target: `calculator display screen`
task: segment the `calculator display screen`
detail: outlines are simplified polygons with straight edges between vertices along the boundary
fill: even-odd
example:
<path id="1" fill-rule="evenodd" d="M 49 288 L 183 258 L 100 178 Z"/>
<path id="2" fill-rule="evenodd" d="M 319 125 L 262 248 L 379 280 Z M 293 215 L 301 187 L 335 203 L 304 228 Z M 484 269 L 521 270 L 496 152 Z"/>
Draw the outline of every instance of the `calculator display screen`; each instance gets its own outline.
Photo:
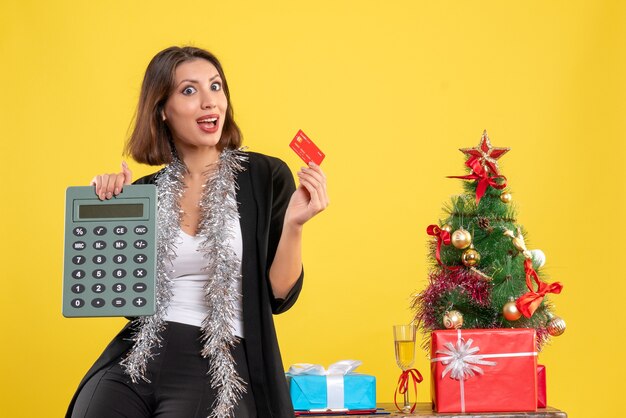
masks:
<path id="1" fill-rule="evenodd" d="M 144 213 L 144 205 L 140 203 L 132 203 L 127 204 L 111 204 L 103 205 L 99 204 L 95 205 L 79 205 L 79 219 L 87 219 L 106 218 L 110 219 L 117 218 L 141 218 Z"/>

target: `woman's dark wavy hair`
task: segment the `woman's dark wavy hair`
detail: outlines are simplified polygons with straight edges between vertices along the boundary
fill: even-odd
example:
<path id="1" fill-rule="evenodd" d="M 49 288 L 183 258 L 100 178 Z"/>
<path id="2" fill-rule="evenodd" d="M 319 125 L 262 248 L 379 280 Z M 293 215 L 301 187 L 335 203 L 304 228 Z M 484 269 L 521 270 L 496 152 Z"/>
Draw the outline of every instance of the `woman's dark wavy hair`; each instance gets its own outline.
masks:
<path id="1" fill-rule="evenodd" d="M 240 148 L 242 141 L 241 131 L 234 120 L 234 114 L 230 99 L 228 85 L 220 62 L 214 55 L 207 51 L 196 47 L 187 46 L 185 47 L 169 47 L 156 54 L 147 67 L 143 81 L 135 118 L 133 131 L 126 144 L 124 152 L 138 162 L 151 165 L 159 165 L 171 163 L 173 155 L 173 139 L 170 129 L 162 118 L 162 111 L 166 102 L 174 88 L 176 68 L 182 63 L 201 59 L 206 60 L 215 66 L 221 78 L 223 90 L 228 100 L 228 105 L 221 137 L 217 145 L 219 150 Z"/>

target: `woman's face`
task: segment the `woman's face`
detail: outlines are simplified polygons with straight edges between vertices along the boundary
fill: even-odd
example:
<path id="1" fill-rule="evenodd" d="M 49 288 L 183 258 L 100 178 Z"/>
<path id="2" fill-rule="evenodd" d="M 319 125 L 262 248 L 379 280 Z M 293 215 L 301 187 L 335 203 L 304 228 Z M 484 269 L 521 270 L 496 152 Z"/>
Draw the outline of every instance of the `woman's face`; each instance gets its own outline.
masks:
<path id="1" fill-rule="evenodd" d="M 177 149 L 187 149 L 215 147 L 220 140 L 225 120 L 228 101 L 222 87 L 222 80 L 216 67 L 204 58 L 182 63 L 175 69 L 175 86 L 165 104 L 162 116 L 170 129 Z"/>

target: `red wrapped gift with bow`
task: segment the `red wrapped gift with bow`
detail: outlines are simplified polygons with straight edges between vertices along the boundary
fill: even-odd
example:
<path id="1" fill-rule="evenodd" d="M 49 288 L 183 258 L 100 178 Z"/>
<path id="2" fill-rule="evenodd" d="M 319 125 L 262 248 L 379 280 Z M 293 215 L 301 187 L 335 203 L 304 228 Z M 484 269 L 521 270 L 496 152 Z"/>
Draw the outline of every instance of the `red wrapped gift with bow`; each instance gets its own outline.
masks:
<path id="1" fill-rule="evenodd" d="M 512 412 L 537 411 L 537 359 L 536 338 L 535 329 L 517 328 L 519 329 L 487 329 L 449 330 L 433 331 L 431 338 L 431 377 L 432 387 L 431 394 L 435 410 L 440 413 L 471 412 Z"/>

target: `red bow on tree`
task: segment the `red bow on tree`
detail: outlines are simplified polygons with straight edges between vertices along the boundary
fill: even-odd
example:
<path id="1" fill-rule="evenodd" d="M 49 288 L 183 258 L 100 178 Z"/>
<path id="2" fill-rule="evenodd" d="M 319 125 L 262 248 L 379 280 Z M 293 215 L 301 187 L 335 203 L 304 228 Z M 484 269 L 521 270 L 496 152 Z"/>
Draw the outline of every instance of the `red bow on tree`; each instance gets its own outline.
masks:
<path id="1" fill-rule="evenodd" d="M 564 286 L 559 282 L 555 282 L 550 284 L 540 281 L 536 272 L 533 268 L 531 259 L 526 259 L 524 265 L 526 276 L 526 281 L 529 291 L 517 299 L 516 304 L 518 309 L 526 318 L 530 318 L 532 316 L 543 300 L 545 295 L 549 293 L 559 294 Z M 537 291 L 535 292 L 533 288 L 533 279 L 537 285 Z"/>
<path id="2" fill-rule="evenodd" d="M 438 226 L 433 224 L 427 227 L 427 231 L 428 235 L 435 236 L 437 240 L 436 258 L 439 264 L 443 265 L 441 261 L 440 254 L 441 244 L 449 245 L 451 241 L 451 234 L 447 231 L 442 229 Z"/>
<path id="3" fill-rule="evenodd" d="M 448 245 L 451 243 L 451 234 L 447 231 L 442 229 L 438 226 L 433 224 L 427 227 L 427 231 L 428 235 L 435 236 L 437 240 L 436 259 L 440 265 L 447 269 L 454 270 L 460 267 L 449 267 L 445 265 L 441 262 L 440 249 L 441 251 L 441 244 Z"/>
<path id="4" fill-rule="evenodd" d="M 499 190 L 506 188 L 506 177 L 502 175 L 496 175 L 490 176 L 489 173 L 481 163 L 478 158 L 470 157 L 464 164 L 472 170 L 472 174 L 463 176 L 448 176 L 448 178 L 456 178 L 468 180 L 478 180 L 478 184 L 476 190 L 476 203 L 478 204 L 485 193 L 488 186 L 490 186 Z M 503 180 L 498 183 L 497 179 Z"/>

